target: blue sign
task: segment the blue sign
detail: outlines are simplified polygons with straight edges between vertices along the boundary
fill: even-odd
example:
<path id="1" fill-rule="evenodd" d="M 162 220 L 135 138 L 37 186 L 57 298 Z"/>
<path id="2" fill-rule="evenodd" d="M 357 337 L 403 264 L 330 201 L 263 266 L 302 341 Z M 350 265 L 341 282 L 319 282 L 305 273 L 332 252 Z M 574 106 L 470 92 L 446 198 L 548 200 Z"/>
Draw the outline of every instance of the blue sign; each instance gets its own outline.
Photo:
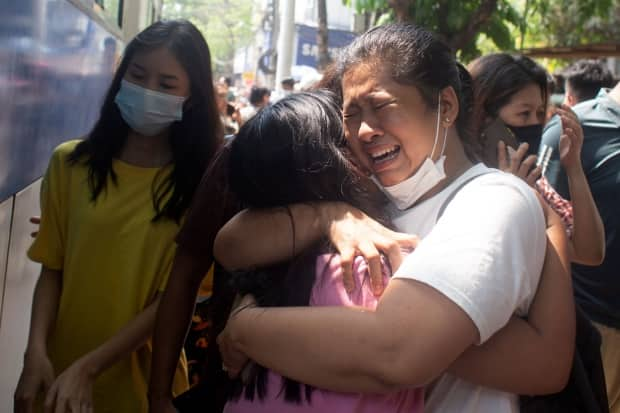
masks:
<path id="1" fill-rule="evenodd" d="M 318 57 L 317 28 L 305 25 L 296 24 L 297 36 L 297 40 L 296 57 L 293 65 L 305 65 L 317 68 Z M 357 35 L 352 32 L 342 30 L 328 29 L 328 52 L 333 59 L 341 49 L 345 47 L 353 41 Z"/>

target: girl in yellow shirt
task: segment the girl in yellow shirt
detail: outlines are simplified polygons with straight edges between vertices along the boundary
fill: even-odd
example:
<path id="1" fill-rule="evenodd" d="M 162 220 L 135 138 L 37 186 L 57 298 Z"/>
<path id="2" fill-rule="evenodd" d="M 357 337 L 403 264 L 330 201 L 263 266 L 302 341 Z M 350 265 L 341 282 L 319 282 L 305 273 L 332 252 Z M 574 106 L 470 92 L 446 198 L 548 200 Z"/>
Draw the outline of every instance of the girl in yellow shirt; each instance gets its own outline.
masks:
<path id="1" fill-rule="evenodd" d="M 100 118 L 85 140 L 65 142 L 55 149 L 42 184 L 40 230 L 28 253 L 30 259 L 42 263 L 42 271 L 35 290 L 30 333 L 22 372 L 15 395 L 15 412 L 31 411 L 39 395 L 48 410 L 57 412 L 145 412 L 147 408 L 146 385 L 150 367 L 151 351 L 149 342 L 160 294 L 165 287 L 175 250 L 174 237 L 203 172 L 222 140 L 222 130 L 215 103 L 209 49 L 200 32 L 187 20 L 154 23 L 129 43 L 103 104 Z M 173 389 L 177 394 L 187 389 L 186 365 L 183 358 L 179 363 Z"/>

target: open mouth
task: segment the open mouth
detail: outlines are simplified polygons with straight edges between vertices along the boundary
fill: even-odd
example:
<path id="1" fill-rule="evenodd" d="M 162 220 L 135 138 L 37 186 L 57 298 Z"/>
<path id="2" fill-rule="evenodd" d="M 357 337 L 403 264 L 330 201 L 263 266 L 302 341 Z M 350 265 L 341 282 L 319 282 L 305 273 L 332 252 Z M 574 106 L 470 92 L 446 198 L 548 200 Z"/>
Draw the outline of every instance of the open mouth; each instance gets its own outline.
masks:
<path id="1" fill-rule="evenodd" d="M 369 154 L 372 160 L 375 165 L 383 163 L 391 160 L 397 157 L 400 151 L 400 146 L 393 146 L 393 147 L 382 150 L 375 153 Z"/>

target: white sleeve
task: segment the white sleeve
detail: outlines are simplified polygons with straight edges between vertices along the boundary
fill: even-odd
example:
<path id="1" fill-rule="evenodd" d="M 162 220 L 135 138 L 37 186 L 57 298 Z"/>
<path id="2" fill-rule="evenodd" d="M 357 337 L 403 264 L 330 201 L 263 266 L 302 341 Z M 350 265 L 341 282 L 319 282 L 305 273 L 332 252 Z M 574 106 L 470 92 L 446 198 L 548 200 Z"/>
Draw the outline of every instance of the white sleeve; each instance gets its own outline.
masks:
<path id="1" fill-rule="evenodd" d="M 413 253 L 408 255 L 394 277 L 413 279 L 431 286 L 446 296 L 463 310 L 471 319 L 479 330 L 481 344 L 505 325 L 514 312 L 526 312 L 536 290 L 542 269 L 546 245 L 545 220 L 540 204 L 533 191 L 515 178 L 494 174 L 479 178 L 465 187 L 454 197 L 433 229 L 421 242 Z"/>

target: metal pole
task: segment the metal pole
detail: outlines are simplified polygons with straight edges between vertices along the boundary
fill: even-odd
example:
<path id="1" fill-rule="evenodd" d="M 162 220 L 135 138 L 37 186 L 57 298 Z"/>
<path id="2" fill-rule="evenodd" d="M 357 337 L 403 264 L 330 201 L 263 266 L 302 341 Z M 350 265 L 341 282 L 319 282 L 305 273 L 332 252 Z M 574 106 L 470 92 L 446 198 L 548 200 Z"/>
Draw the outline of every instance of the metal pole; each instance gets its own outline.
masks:
<path id="1" fill-rule="evenodd" d="M 291 71 L 295 33 L 294 28 L 295 0 L 282 0 L 280 3 L 281 6 L 280 23 L 278 38 L 276 78 L 276 90 L 281 90 L 281 80 L 290 76 Z"/>

